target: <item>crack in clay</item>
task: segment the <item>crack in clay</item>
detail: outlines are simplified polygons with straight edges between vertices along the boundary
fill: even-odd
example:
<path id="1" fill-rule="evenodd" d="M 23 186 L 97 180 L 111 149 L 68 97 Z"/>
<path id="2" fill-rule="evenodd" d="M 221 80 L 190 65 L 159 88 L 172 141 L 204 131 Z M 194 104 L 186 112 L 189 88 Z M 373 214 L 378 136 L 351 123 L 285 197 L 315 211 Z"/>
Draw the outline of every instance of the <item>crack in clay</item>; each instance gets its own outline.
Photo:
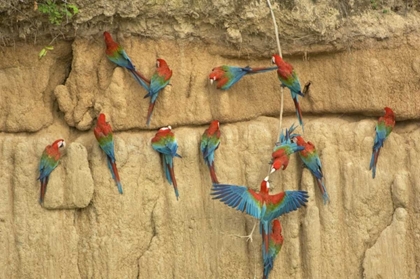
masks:
<path id="1" fill-rule="evenodd" d="M 363 277 L 364 272 L 365 274 L 365 268 L 364 270 L 363 264 L 365 260 L 366 256 L 366 252 L 373 247 L 374 247 L 382 234 L 388 227 L 390 227 L 393 221 L 393 217 L 397 208 L 395 206 L 393 198 L 392 183 L 389 188 L 390 189 L 391 201 L 393 209 L 389 223 L 385 226 L 383 230 L 382 229 L 376 238 L 373 242 L 373 244 L 367 248 L 365 250 L 362 257 L 360 265 L 361 274 L 359 275 Z"/>
<path id="2" fill-rule="evenodd" d="M 137 258 L 137 263 L 138 269 L 136 278 L 139 279 L 140 277 L 140 261 L 141 259 L 147 251 L 149 251 L 150 248 L 152 244 L 153 240 L 157 235 L 156 225 L 153 215 L 154 217 L 154 211 L 158 202 L 158 198 L 155 202 L 155 203 L 152 210 L 150 219 L 152 230 L 152 236 L 146 248 L 142 254 Z"/>

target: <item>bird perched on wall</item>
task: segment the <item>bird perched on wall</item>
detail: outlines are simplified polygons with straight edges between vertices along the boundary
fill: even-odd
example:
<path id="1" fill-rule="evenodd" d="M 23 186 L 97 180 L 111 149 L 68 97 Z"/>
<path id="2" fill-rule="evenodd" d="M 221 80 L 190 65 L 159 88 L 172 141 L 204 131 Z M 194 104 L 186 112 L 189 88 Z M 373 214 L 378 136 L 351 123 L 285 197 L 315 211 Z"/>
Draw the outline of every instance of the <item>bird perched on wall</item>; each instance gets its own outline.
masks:
<path id="1" fill-rule="evenodd" d="M 160 153 L 162 161 L 164 172 L 167 180 L 169 184 L 173 185 L 175 194 L 178 201 L 179 195 L 176 179 L 175 177 L 174 168 L 173 158 L 176 157 L 182 158 L 177 152 L 178 145 L 173 132 L 171 126 L 160 128 L 156 135 L 152 139 L 152 148 Z"/>
<path id="2" fill-rule="evenodd" d="M 240 67 L 224 65 L 212 69 L 212 71 L 209 76 L 210 81 L 211 83 L 216 82 L 216 89 L 227 90 L 241 79 L 244 75 L 251 74 L 261 73 L 271 71 L 277 69 L 277 67 L 264 67 L 252 68 L 248 66 L 246 67 Z"/>
<path id="3" fill-rule="evenodd" d="M 99 147 L 106 153 L 108 167 L 115 182 L 116 182 L 119 193 L 123 195 L 123 191 L 118 171 L 116 164 L 116 160 L 115 156 L 113 134 L 112 129 L 110 125 L 106 120 L 105 114 L 101 113 L 98 117 L 96 126 L 94 129 L 94 134 L 99 144 Z"/>
<path id="4" fill-rule="evenodd" d="M 304 149 L 304 147 L 299 146 L 291 140 L 291 136 L 290 135 L 291 131 L 286 129 L 286 135 L 280 134 L 280 143 L 277 143 L 273 150 L 272 157 L 270 164 L 271 164 L 271 169 L 270 173 L 274 172 L 281 168 L 284 170 L 287 168 L 290 159 L 290 155 L 296 152 L 300 151 Z M 293 128 L 293 124 L 291 128 Z"/>
<path id="5" fill-rule="evenodd" d="M 296 210 L 302 206 L 307 202 L 308 195 L 306 191 L 286 191 L 272 195 L 269 194 L 269 182 L 267 176 L 261 183 L 260 188 L 260 192 L 257 192 L 244 186 L 231 185 L 227 184 L 213 184 L 211 195 L 213 195 L 213 199 L 217 199 L 229 206 L 233 208 L 246 213 L 260 220 L 260 233 L 262 234 L 264 246 L 263 249 L 263 259 L 265 258 L 268 252 L 269 244 L 269 234 L 271 231 L 271 224 L 273 220 L 289 212 Z"/>
<path id="6" fill-rule="evenodd" d="M 150 104 L 148 109 L 147 120 L 146 124 L 149 126 L 151 118 L 155 103 L 157 99 L 159 91 L 166 87 L 169 83 L 172 75 L 172 71 L 167 64 L 165 60 L 161 59 L 157 59 L 156 64 L 156 70 L 153 76 L 152 75 L 150 86 L 147 93 L 144 98 L 150 97 Z"/>
<path id="7" fill-rule="evenodd" d="M 278 69 L 277 70 L 278 78 L 281 82 L 281 86 L 289 88 L 291 93 L 292 98 L 295 106 L 296 112 L 299 122 L 303 130 L 303 123 L 302 114 L 298 98 L 298 94 L 304 97 L 304 95 L 301 91 L 301 86 L 297 75 L 292 65 L 286 62 L 276 53 L 272 58 L 272 63 L 277 65 Z"/>
<path id="8" fill-rule="evenodd" d="M 269 249 L 265 259 L 263 259 L 264 263 L 263 279 L 268 279 L 268 276 L 271 271 L 272 270 L 274 265 L 274 261 L 276 257 L 280 251 L 284 241 L 282 234 L 282 230 L 281 223 L 277 219 L 272 222 L 272 231 L 270 232 L 269 239 Z"/>
<path id="9" fill-rule="evenodd" d="M 375 178 L 376 172 L 376 168 L 379 155 L 380 151 L 383 146 L 385 139 L 389 136 L 393 129 L 395 125 L 395 115 L 392 109 L 388 107 L 384 107 L 385 115 L 379 118 L 378 122 L 375 129 L 376 133 L 373 147 L 369 170 L 372 170 L 372 177 Z"/>
<path id="10" fill-rule="evenodd" d="M 213 120 L 210 124 L 209 128 L 205 130 L 202 136 L 201 140 L 200 149 L 202 153 L 205 162 L 209 169 L 212 183 L 219 183 L 215 171 L 214 162 L 215 152 L 220 144 L 220 138 L 221 134 L 219 128 L 219 121 Z"/>
<path id="11" fill-rule="evenodd" d="M 105 31 L 104 34 L 103 32 L 106 45 L 106 55 L 109 60 L 114 63 L 121 67 L 128 69 L 132 75 L 136 80 L 144 89 L 148 90 L 150 82 L 146 77 L 136 70 L 130 59 L 124 49 L 116 42 L 112 38 L 109 32 Z"/>
<path id="12" fill-rule="evenodd" d="M 315 147 L 310 141 L 306 142 L 301 136 L 297 136 L 292 140 L 299 146 L 304 147 L 304 150 L 299 151 L 299 155 L 304 164 L 310 171 L 315 178 L 322 195 L 323 199 L 323 203 L 325 204 L 330 201 L 326 188 L 324 184 L 323 179 L 322 165 L 319 156 Z"/>
<path id="13" fill-rule="evenodd" d="M 49 178 L 52 171 L 58 166 L 61 155 L 60 150 L 64 149 L 66 145 L 64 139 L 59 139 L 55 141 L 50 145 L 46 146 L 42 154 L 39 166 L 39 176 L 36 180 L 40 180 L 41 184 L 40 193 L 39 204 L 43 204 Z"/>

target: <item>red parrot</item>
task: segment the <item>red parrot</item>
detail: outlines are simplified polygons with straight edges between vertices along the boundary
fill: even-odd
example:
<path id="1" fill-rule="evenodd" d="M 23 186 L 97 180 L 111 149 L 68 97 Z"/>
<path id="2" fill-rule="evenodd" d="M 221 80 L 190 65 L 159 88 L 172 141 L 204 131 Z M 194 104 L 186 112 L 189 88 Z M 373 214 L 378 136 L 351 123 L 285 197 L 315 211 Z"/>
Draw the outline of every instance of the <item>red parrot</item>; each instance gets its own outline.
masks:
<path id="1" fill-rule="evenodd" d="M 110 125 L 106 120 L 105 114 L 101 113 L 98 118 L 96 127 L 94 129 L 94 134 L 98 142 L 100 147 L 105 153 L 107 157 L 107 163 L 113 179 L 114 179 L 117 185 L 118 190 L 120 194 L 123 194 L 123 191 L 116 163 L 114 148 L 114 144 L 113 135 L 112 129 Z"/>
<path id="2" fill-rule="evenodd" d="M 109 60 L 121 67 L 128 69 L 132 75 L 141 86 L 147 90 L 148 90 L 150 82 L 147 78 L 136 70 L 130 59 L 124 49 L 117 43 L 113 40 L 109 32 L 104 31 L 104 37 L 106 45 L 106 55 Z"/>
<path id="3" fill-rule="evenodd" d="M 148 111 L 147 120 L 146 124 L 149 126 L 151 120 L 151 116 L 154 108 L 155 103 L 157 99 L 159 91 L 161 90 L 169 84 L 172 75 L 172 71 L 167 64 L 165 60 L 161 59 L 157 59 L 156 64 L 156 72 L 152 77 L 150 86 L 148 90 L 148 94 L 146 94 L 144 98 L 150 97 L 150 103 Z"/>
<path id="4" fill-rule="evenodd" d="M 316 179 L 319 188 L 322 194 L 324 204 L 330 201 L 326 188 L 324 184 L 323 179 L 322 165 L 319 156 L 315 147 L 310 141 L 306 142 L 301 136 L 295 136 L 295 143 L 299 146 L 305 147 L 303 150 L 299 151 L 299 155 L 304 164 L 311 172 Z"/>
<path id="5" fill-rule="evenodd" d="M 287 87 L 290 89 L 291 95 L 295 105 L 296 111 L 297 116 L 303 131 L 303 125 L 302 114 L 298 99 L 298 95 L 304 96 L 301 90 L 301 86 L 298 78 L 296 73 L 293 68 L 293 66 L 286 62 L 276 53 L 272 58 L 272 63 L 277 65 L 278 69 L 277 71 L 278 77 L 283 87 Z"/>
<path id="6" fill-rule="evenodd" d="M 384 107 L 385 115 L 379 118 L 378 122 L 375 128 L 376 132 L 370 164 L 369 170 L 372 170 L 372 177 L 375 178 L 376 172 L 376 167 L 380 151 L 383 146 L 385 140 L 389 135 L 392 131 L 395 125 L 395 115 L 392 109 L 388 107 Z"/>
<path id="7" fill-rule="evenodd" d="M 265 258 L 263 259 L 264 263 L 264 268 L 263 279 L 268 279 L 268 276 L 271 270 L 273 269 L 274 261 L 277 255 L 280 251 L 282 247 L 284 240 L 282 234 L 282 228 L 280 223 L 277 219 L 273 221 L 272 226 L 272 231 L 269 236 L 269 251 Z"/>
<path id="8" fill-rule="evenodd" d="M 209 128 L 205 130 L 202 136 L 201 140 L 200 149 L 202 153 L 204 159 L 209 169 L 211 178 L 213 183 L 219 183 L 215 171 L 214 162 L 215 152 L 220 144 L 220 138 L 221 134 L 219 128 L 219 121 L 213 120 L 210 124 Z"/>
<path id="9" fill-rule="evenodd" d="M 39 203 L 42 204 L 44 200 L 45 195 L 49 178 L 49 176 L 53 170 L 57 167 L 61 156 L 60 150 L 65 148 L 65 141 L 62 139 L 57 139 L 52 145 L 48 145 L 44 150 L 42 155 L 39 167 L 39 171 L 40 175 L 39 174 L 38 180 L 40 180 L 41 184 Z"/>
<path id="10" fill-rule="evenodd" d="M 214 199 L 218 199 L 227 205 L 231 207 L 246 213 L 260 220 L 260 232 L 262 235 L 265 246 L 263 250 L 263 258 L 265 258 L 268 252 L 269 244 L 269 232 L 271 232 L 271 222 L 275 219 L 286 213 L 296 210 L 302 206 L 307 202 L 308 195 L 306 191 L 287 191 L 272 195 L 269 194 L 269 182 L 267 176 L 261 183 L 260 192 L 257 192 L 244 186 L 240 186 L 225 184 L 213 184 L 212 193 Z"/>

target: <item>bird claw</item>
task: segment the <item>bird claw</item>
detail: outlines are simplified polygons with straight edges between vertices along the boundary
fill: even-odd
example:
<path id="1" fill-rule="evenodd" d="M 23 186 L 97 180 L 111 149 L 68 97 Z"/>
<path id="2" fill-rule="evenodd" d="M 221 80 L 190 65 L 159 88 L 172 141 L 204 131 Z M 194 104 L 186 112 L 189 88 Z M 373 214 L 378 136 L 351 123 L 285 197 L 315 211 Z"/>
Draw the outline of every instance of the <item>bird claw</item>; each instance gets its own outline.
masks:
<path id="1" fill-rule="evenodd" d="M 258 223 L 254 223 L 253 229 L 252 230 L 250 234 L 245 236 L 235 235 L 234 236 L 241 238 L 247 238 L 246 242 L 250 241 L 251 243 L 253 242 L 253 238 L 252 236 L 257 224 Z"/>
<path id="2" fill-rule="evenodd" d="M 246 238 L 246 242 L 250 241 L 251 243 L 253 242 L 253 238 L 252 236 L 253 232 L 251 232 L 251 234 L 245 236 L 235 235 L 233 235 L 239 238 Z"/>

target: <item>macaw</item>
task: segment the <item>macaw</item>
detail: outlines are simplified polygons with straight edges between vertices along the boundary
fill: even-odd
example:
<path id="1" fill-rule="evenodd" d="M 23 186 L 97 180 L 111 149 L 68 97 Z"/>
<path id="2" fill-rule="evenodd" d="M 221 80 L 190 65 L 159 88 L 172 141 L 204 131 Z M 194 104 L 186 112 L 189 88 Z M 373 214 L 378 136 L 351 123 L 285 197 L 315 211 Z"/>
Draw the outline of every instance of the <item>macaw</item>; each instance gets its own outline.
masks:
<path id="1" fill-rule="evenodd" d="M 159 91 L 166 87 L 169 83 L 172 75 L 172 70 L 168 66 L 165 60 L 161 59 L 157 59 L 156 64 L 156 71 L 152 77 L 150 86 L 147 93 L 144 98 L 150 97 L 150 104 L 148 109 L 147 120 L 146 124 L 149 126 L 151 118 L 155 103 L 157 99 Z"/>
<path id="2" fill-rule="evenodd" d="M 206 163 L 209 169 L 212 182 L 217 184 L 219 183 L 215 172 L 214 161 L 215 152 L 220 144 L 220 138 L 221 134 L 219 128 L 219 121 L 213 120 L 210 124 L 209 128 L 205 130 L 202 136 L 201 140 L 200 149 L 203 155 L 204 160 Z"/>
<path id="3" fill-rule="evenodd" d="M 384 107 L 385 115 L 379 118 L 378 122 L 375 129 L 376 133 L 373 148 L 370 164 L 369 170 L 372 170 L 372 177 L 375 178 L 376 172 L 376 167 L 380 150 L 383 145 L 385 140 L 389 135 L 392 131 L 395 125 L 395 115 L 392 109 L 388 107 Z"/>
<path id="4" fill-rule="evenodd" d="M 291 139 L 296 138 L 294 137 L 299 136 L 299 134 L 292 134 L 298 126 L 294 126 L 294 122 L 289 129 L 288 131 L 286 128 L 286 132 L 288 132 L 288 137 Z M 279 141 L 275 144 L 277 145 L 281 145 L 279 144 L 286 142 L 287 140 L 286 136 L 283 131 L 282 129 L 279 137 Z"/>
<path id="5" fill-rule="evenodd" d="M 227 184 L 213 184 L 211 195 L 213 195 L 213 199 L 217 199 L 231 207 L 246 213 L 260 220 L 260 232 L 262 235 L 264 243 L 263 252 L 263 258 L 267 255 L 269 246 L 268 236 L 271 231 L 271 222 L 280 216 L 289 212 L 296 210 L 302 206 L 307 202 L 308 195 L 306 191 L 287 191 L 272 195 L 269 194 L 269 187 L 268 175 L 261 183 L 260 192 L 257 192 L 244 186 L 231 185 Z"/>
<path id="6" fill-rule="evenodd" d="M 49 176 L 53 170 L 57 167 L 61 156 L 60 150 L 66 147 L 64 139 L 59 139 L 54 141 L 52 145 L 47 145 L 42 154 L 39 166 L 39 177 L 36 179 L 41 181 L 41 185 L 39 203 L 43 204 L 46 191 L 49 178 Z"/>
<path id="7" fill-rule="evenodd" d="M 112 38 L 109 32 L 105 31 L 104 34 L 103 32 L 106 45 L 106 55 L 109 60 L 114 63 L 121 67 L 128 69 L 132 75 L 136 80 L 144 89 L 148 90 L 150 82 L 146 77 L 136 70 L 130 59 L 124 49 L 116 42 Z"/>
<path id="8" fill-rule="evenodd" d="M 165 174 L 167 180 L 168 180 L 169 184 L 173 185 L 177 201 L 179 197 L 179 194 L 175 177 L 174 169 L 173 158 L 176 157 L 182 158 L 177 152 L 178 145 L 173 132 L 171 126 L 160 128 L 156 135 L 152 139 L 152 148 L 160 153 Z"/>
<path id="9" fill-rule="evenodd" d="M 106 120 L 105 114 L 101 113 L 98 117 L 96 126 L 94 129 L 94 134 L 98 142 L 100 147 L 105 153 L 107 157 L 107 161 L 108 167 L 115 182 L 116 182 L 119 193 L 123 195 L 123 191 L 116 163 L 114 148 L 114 144 L 113 135 L 112 129 L 110 125 Z"/>
<path id="10" fill-rule="evenodd" d="M 304 149 L 304 147 L 299 146 L 291 140 L 290 131 L 286 129 L 286 134 L 283 139 L 283 142 L 282 139 L 282 133 L 280 136 L 280 144 L 277 143 L 273 150 L 272 157 L 270 164 L 271 164 L 271 169 L 270 174 L 276 171 L 281 168 L 284 170 L 287 168 L 291 154 L 300 151 Z M 293 128 L 293 124 L 292 127 L 290 128 Z"/>
<path id="11" fill-rule="evenodd" d="M 295 107 L 297 116 L 303 131 L 303 125 L 302 114 L 298 99 L 298 95 L 304 96 L 301 90 L 301 86 L 298 78 L 296 73 L 293 68 L 293 66 L 284 61 L 278 54 L 274 54 L 272 58 L 272 63 L 277 65 L 278 69 L 277 70 L 278 78 L 283 86 L 281 87 L 286 87 L 290 89 L 291 95 L 294 102 Z"/>
<path id="12" fill-rule="evenodd" d="M 323 179 L 322 165 L 319 157 L 315 147 L 310 141 L 306 142 L 301 136 L 295 136 L 294 140 L 298 146 L 304 147 L 304 150 L 299 151 L 299 155 L 305 166 L 310 170 L 312 174 L 316 179 L 317 183 L 322 195 L 324 204 L 330 201 L 326 188 L 324 184 Z"/>
<path id="13" fill-rule="evenodd" d="M 233 85 L 241 79 L 244 75 L 249 74 L 253 74 L 266 72 L 274 70 L 277 70 L 277 67 L 266 67 L 252 68 L 248 66 L 244 67 L 240 67 L 223 65 L 212 69 L 212 71 L 209 76 L 211 84 L 214 82 L 217 82 L 216 89 L 227 90 Z"/>
<path id="14" fill-rule="evenodd" d="M 264 263 L 264 266 L 263 279 L 268 279 L 268 276 L 272 269 L 273 269 L 274 261 L 281 249 L 284 241 L 282 234 L 282 230 L 281 223 L 276 218 L 272 223 L 272 231 L 269 236 L 269 249 L 265 259 L 263 259 Z"/>

